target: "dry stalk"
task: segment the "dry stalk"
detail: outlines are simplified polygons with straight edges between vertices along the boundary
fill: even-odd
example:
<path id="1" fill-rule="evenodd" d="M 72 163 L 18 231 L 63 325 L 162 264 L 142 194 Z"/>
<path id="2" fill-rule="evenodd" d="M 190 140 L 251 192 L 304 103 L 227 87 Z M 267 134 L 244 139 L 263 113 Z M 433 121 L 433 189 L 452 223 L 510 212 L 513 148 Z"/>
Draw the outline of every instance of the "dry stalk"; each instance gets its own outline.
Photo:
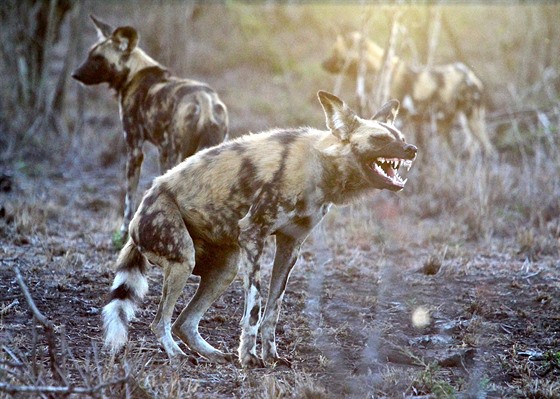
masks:
<path id="1" fill-rule="evenodd" d="M 356 44 L 359 46 L 358 53 L 358 64 L 356 80 L 356 94 L 359 106 L 358 112 L 361 116 L 366 109 L 368 101 L 367 102 L 366 83 L 365 85 L 367 70 L 367 47 L 366 45 L 369 34 L 369 27 L 372 14 L 371 10 L 364 15 L 360 31 L 361 36 L 359 42 Z"/>
<path id="2" fill-rule="evenodd" d="M 402 13 L 403 12 L 398 9 L 392 12 L 392 25 L 390 34 L 384 53 L 381 68 L 377 75 L 376 83 L 373 87 L 371 99 L 372 99 L 372 110 L 375 109 L 389 99 L 394 66 L 393 60 L 395 55 L 395 49 L 397 41 L 397 37 L 399 30 L 399 20 Z"/>
<path id="3" fill-rule="evenodd" d="M 441 10 L 440 6 L 436 5 L 430 9 L 430 28 L 428 48 L 427 56 L 426 61 L 426 67 L 431 67 L 434 62 L 435 54 L 439 39 L 441 28 Z"/>
<path id="4" fill-rule="evenodd" d="M 33 314 L 35 319 L 41 324 L 44 330 L 47 341 L 49 356 L 51 371 L 54 379 L 59 383 L 65 383 L 65 378 L 60 369 L 60 364 L 56 352 L 56 341 L 55 337 L 54 326 L 50 320 L 41 313 L 35 304 L 19 270 L 18 266 L 13 266 L 12 268 L 16 276 L 17 281 L 29 307 Z"/>

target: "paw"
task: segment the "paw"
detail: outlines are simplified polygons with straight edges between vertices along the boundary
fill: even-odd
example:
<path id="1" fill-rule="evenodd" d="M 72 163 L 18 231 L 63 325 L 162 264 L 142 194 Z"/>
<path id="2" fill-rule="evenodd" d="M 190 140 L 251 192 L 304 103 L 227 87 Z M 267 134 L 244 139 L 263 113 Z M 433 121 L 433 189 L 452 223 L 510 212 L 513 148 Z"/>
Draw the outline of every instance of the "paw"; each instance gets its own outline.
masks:
<path id="1" fill-rule="evenodd" d="M 277 356 L 271 356 L 266 359 L 266 363 L 271 365 L 271 366 L 275 368 L 279 367 L 292 368 L 292 362 L 285 358 L 284 358 Z"/>
<path id="2" fill-rule="evenodd" d="M 172 349 L 164 348 L 166 352 L 166 353 L 170 359 L 176 359 L 180 361 L 184 360 L 189 358 L 189 354 L 188 356 L 184 351 L 177 347 Z"/>
<path id="3" fill-rule="evenodd" d="M 167 339 L 163 338 L 160 342 L 167 355 L 169 359 L 181 361 L 190 358 L 179 346 L 173 339 Z"/>
<path id="4" fill-rule="evenodd" d="M 230 364 L 234 363 L 237 357 L 236 354 L 219 352 L 214 354 L 200 355 L 206 358 L 210 361 L 215 363 L 224 364 Z"/>
<path id="5" fill-rule="evenodd" d="M 240 358 L 240 361 L 243 368 L 264 368 L 265 366 L 264 362 L 256 356 L 251 354 L 246 354 Z"/>

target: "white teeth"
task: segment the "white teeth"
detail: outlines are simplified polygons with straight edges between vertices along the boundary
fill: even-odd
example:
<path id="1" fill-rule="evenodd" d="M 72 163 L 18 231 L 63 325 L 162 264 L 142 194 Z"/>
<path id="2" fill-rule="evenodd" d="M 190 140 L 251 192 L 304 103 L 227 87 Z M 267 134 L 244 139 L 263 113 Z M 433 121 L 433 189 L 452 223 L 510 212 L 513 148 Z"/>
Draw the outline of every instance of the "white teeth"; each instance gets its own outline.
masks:
<path id="1" fill-rule="evenodd" d="M 390 160 L 383 158 L 378 158 L 376 162 L 383 164 L 387 163 L 394 169 L 398 169 L 400 166 L 402 161 L 401 160 L 389 159 Z"/>
<path id="2" fill-rule="evenodd" d="M 386 159 L 381 157 L 376 159 L 376 161 L 372 163 L 372 166 L 375 171 L 376 172 L 381 175 L 392 180 L 394 184 L 396 184 L 404 186 L 408 179 L 403 179 L 398 173 L 399 167 L 404 166 L 408 170 L 410 170 L 412 164 L 412 160 L 392 159 Z M 389 176 L 380 165 L 384 164 L 389 164 L 395 171 L 393 176 Z"/>

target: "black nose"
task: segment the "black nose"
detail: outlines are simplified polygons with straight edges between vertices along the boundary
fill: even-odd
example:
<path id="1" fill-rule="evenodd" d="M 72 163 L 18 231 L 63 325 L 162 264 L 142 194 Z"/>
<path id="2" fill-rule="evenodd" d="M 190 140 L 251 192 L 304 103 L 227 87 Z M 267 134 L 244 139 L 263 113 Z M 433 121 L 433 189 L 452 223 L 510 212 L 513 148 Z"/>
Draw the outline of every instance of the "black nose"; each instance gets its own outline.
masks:
<path id="1" fill-rule="evenodd" d="M 404 148 L 405 153 L 406 153 L 409 158 L 413 158 L 416 156 L 417 152 L 417 147 L 411 144 L 407 144 Z"/>

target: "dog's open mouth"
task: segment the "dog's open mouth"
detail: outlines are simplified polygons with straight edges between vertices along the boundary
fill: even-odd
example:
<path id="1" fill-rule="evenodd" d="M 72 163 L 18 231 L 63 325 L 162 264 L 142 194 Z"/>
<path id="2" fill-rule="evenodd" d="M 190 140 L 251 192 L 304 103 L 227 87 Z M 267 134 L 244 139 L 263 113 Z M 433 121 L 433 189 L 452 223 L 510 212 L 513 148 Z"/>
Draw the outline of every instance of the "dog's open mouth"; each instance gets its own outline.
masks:
<path id="1" fill-rule="evenodd" d="M 408 179 L 404 179 L 398 174 L 399 168 L 404 167 L 408 172 L 412 164 L 412 160 L 408 160 L 397 158 L 390 158 L 378 157 L 369 166 L 369 168 L 383 179 L 386 183 L 398 189 L 403 189 Z"/>

